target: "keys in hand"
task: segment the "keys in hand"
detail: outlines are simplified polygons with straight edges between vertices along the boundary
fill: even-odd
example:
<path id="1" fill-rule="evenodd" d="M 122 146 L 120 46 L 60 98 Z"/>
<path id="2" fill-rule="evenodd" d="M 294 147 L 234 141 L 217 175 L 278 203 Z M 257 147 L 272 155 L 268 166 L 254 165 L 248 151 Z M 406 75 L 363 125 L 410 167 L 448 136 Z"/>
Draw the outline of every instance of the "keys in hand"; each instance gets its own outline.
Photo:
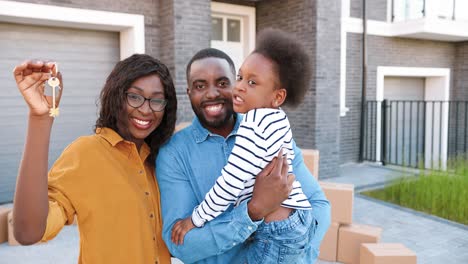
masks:
<path id="1" fill-rule="evenodd" d="M 52 107 L 49 111 L 49 116 L 54 117 L 55 117 L 59 115 L 59 109 L 56 105 L 56 90 L 57 88 L 60 89 L 60 80 L 56 77 L 52 77 L 47 80 L 47 84 L 52 88 Z"/>

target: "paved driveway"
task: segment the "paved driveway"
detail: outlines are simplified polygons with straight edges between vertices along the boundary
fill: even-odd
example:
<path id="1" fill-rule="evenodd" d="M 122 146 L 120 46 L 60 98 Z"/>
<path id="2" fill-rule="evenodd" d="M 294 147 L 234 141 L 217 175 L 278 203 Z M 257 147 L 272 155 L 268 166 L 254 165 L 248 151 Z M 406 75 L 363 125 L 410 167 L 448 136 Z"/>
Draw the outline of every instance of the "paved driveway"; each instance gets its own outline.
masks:
<path id="1" fill-rule="evenodd" d="M 433 217 L 364 197 L 359 194 L 355 196 L 353 222 L 383 227 L 382 242 L 402 243 L 417 253 L 418 259 L 418 264 L 468 264 L 468 227 Z M 76 226 L 66 226 L 54 240 L 44 244 L 25 247 L 10 247 L 6 243 L 0 244 L 0 264 L 45 264 L 58 263 L 62 264 L 77 263 L 79 242 L 79 237 Z M 356 189 L 362 189 L 377 185 L 394 177 L 395 170 L 367 164 L 350 164 L 342 167 L 342 172 L 340 177 L 326 180 L 338 182 L 351 183 L 356 184 Z M 327 264 L 332 262 L 318 261 L 317 264 Z"/>

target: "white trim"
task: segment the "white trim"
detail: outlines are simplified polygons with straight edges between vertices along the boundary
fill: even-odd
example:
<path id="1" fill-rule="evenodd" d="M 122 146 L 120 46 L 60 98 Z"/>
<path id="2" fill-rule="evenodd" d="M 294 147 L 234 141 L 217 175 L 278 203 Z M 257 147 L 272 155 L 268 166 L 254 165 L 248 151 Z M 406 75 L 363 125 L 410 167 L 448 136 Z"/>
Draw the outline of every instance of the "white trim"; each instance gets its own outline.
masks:
<path id="1" fill-rule="evenodd" d="M 409 67 L 395 67 L 377 66 L 377 72 L 376 99 L 378 102 L 377 108 L 376 149 L 376 160 L 381 161 L 381 122 L 381 103 L 384 99 L 384 78 L 388 76 L 409 77 L 426 77 L 425 88 L 425 100 L 449 101 L 450 85 L 450 68 L 431 68 Z M 442 120 L 440 120 L 441 128 L 441 134 L 442 141 L 440 142 L 441 150 L 440 149 L 441 157 L 438 156 L 439 150 L 433 150 L 433 154 L 431 157 L 441 161 L 442 167 L 441 169 L 446 169 L 447 157 L 447 148 L 448 118 L 448 106 L 445 104 L 442 108 Z M 426 127 L 426 146 L 429 146 L 431 142 L 428 141 L 431 137 L 432 130 Z M 427 169 L 431 167 L 431 163 L 429 155 L 426 155 L 425 165 Z M 432 112 L 427 109 L 427 114 L 431 115 Z"/>
<path id="2" fill-rule="evenodd" d="M 382 36 L 392 36 L 391 29 L 391 23 L 389 23 L 381 21 L 371 20 L 367 20 L 367 34 L 371 35 Z M 350 17 L 346 19 L 344 23 L 346 28 L 346 31 L 350 33 L 357 33 L 362 34 L 363 32 L 363 20 L 359 18 L 354 18 Z"/>
<path id="3" fill-rule="evenodd" d="M 450 78 L 450 68 L 436 68 L 414 67 L 399 67 L 377 66 L 377 81 L 376 100 L 382 102 L 384 93 L 384 85 L 383 81 L 385 76 L 411 77 L 442 77 L 447 78 L 447 82 Z M 444 86 L 444 93 L 442 97 L 432 98 L 425 98 L 428 100 L 449 100 L 449 81 Z"/>
<path id="4" fill-rule="evenodd" d="M 83 9 L 63 7 L 48 5 L 24 3 L 0 0 L 0 21 L 5 22 L 62 27 L 111 31 L 120 32 L 120 59 L 123 59 L 135 53 L 145 53 L 144 16 L 140 15 Z"/>
<path id="5" fill-rule="evenodd" d="M 367 34 L 371 35 L 387 37 L 400 37 L 435 40 L 450 41 L 464 41 L 468 40 L 468 21 L 456 21 L 434 18 L 419 18 L 421 19 L 416 19 L 391 23 L 381 21 L 371 20 L 367 20 Z M 361 18 L 353 18 L 349 17 L 344 19 L 342 24 L 346 27 L 346 32 L 362 34 L 363 32 L 363 22 Z"/>
<path id="6" fill-rule="evenodd" d="M 228 16 L 233 15 L 242 17 L 244 21 L 242 30 L 243 34 L 242 38 L 240 38 L 244 40 L 244 52 L 245 56 L 254 50 L 255 46 L 256 30 L 255 26 L 256 20 L 255 8 L 253 7 L 222 3 L 211 1 L 211 11 L 214 15 L 219 14 Z"/>

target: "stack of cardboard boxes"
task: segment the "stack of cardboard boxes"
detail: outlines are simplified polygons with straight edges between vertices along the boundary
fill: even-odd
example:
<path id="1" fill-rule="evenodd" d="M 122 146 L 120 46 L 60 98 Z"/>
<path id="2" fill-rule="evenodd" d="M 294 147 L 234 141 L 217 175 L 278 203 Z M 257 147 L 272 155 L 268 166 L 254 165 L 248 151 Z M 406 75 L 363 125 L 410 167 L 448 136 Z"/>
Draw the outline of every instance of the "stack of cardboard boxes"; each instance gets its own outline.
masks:
<path id="1" fill-rule="evenodd" d="M 416 264 L 416 255 L 410 250 L 401 244 L 379 244 L 382 229 L 374 226 L 355 224 L 352 220 L 353 213 L 354 189 L 354 185 L 337 183 L 324 182 L 318 181 L 331 206 L 331 224 L 321 244 L 319 258 L 327 261 L 336 262 L 336 261 L 348 264 L 385 264 L 387 263 Z M 305 163 L 316 179 L 318 179 L 319 152 L 316 150 L 303 150 L 303 155 Z"/>

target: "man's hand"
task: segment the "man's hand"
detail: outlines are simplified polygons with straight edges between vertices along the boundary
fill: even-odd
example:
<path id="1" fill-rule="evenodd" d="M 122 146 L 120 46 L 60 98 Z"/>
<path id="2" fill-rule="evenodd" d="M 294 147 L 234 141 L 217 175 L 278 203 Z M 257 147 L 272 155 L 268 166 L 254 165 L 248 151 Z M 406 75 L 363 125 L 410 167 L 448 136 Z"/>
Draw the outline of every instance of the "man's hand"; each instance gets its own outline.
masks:
<path id="1" fill-rule="evenodd" d="M 283 157 L 283 151 L 281 150 L 276 158 L 269 164 L 257 175 L 254 187 L 252 199 L 249 201 L 248 208 L 248 214 L 253 221 L 257 221 L 263 219 L 264 217 L 278 209 L 283 201 L 287 199 L 292 189 L 292 185 L 295 179 L 294 175 L 288 175 L 288 168 L 287 157 Z"/>
<path id="2" fill-rule="evenodd" d="M 190 215 L 189 217 L 179 221 L 173 226 L 171 239 L 174 244 L 179 245 L 183 244 L 184 237 L 186 234 L 188 232 L 195 227 L 192 222 Z"/>

